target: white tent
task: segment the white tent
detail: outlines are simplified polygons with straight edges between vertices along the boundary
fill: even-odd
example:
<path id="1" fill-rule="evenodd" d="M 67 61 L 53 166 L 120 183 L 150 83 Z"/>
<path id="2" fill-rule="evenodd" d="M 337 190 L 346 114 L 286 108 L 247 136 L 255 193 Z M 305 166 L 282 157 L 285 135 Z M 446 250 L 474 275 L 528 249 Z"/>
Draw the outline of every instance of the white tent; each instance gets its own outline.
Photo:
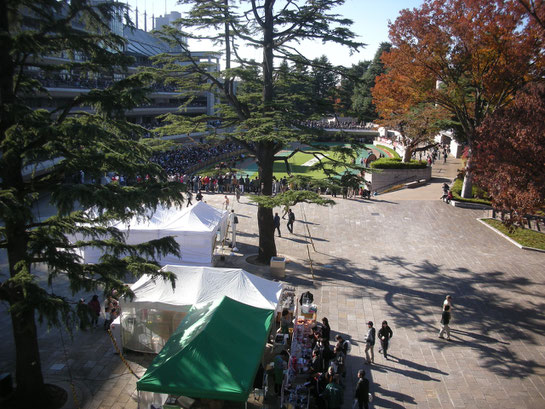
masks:
<path id="1" fill-rule="evenodd" d="M 172 264 L 183 264 L 212 265 L 212 258 L 218 231 L 220 232 L 220 242 L 226 233 L 228 214 L 227 210 L 219 210 L 201 201 L 185 209 L 158 207 L 156 211 L 144 218 L 136 217 L 127 222 L 118 222 L 112 226 L 126 233 L 126 243 L 131 244 L 136 244 L 172 235 L 180 246 L 181 259 L 173 255 L 168 255 L 157 260 L 161 265 Z M 102 250 L 94 247 L 87 247 L 81 253 L 85 263 L 96 263 L 102 254 Z"/>
<path id="2" fill-rule="evenodd" d="M 173 272 L 177 278 L 174 290 L 169 281 L 145 275 L 130 287 L 136 295 L 132 301 L 128 300 L 121 302 L 122 315 L 120 321 L 123 347 L 133 350 L 145 352 L 159 352 L 191 307 L 219 299 L 226 296 L 235 300 L 255 307 L 276 310 L 282 290 L 282 284 L 259 277 L 239 269 L 167 265 L 161 270 Z"/>

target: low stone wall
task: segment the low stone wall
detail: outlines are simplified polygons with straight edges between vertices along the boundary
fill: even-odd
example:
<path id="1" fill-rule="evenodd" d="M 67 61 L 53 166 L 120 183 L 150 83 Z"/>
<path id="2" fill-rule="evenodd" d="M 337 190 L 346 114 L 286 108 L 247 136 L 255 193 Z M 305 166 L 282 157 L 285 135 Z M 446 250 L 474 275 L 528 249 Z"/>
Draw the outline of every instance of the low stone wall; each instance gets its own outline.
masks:
<path id="1" fill-rule="evenodd" d="M 423 179 L 427 181 L 431 180 L 432 167 L 427 167 L 423 169 L 383 169 L 374 173 L 365 173 L 365 180 L 371 182 L 371 190 L 379 192 L 399 184 L 404 184 L 413 181 L 417 181 Z"/>

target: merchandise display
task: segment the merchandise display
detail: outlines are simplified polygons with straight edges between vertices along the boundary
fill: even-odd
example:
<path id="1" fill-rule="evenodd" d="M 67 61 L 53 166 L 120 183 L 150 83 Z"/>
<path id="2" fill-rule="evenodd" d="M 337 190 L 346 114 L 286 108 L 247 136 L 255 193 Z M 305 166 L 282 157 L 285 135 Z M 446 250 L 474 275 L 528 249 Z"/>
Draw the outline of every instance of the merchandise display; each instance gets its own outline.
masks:
<path id="1" fill-rule="evenodd" d="M 313 343 L 313 330 L 316 326 L 316 316 L 317 308 L 315 304 L 306 304 L 296 305 L 295 318 L 294 322 L 288 366 L 288 370 L 284 379 L 281 396 L 282 406 L 292 409 L 308 409 L 310 402 L 309 376 L 310 374 Z"/>

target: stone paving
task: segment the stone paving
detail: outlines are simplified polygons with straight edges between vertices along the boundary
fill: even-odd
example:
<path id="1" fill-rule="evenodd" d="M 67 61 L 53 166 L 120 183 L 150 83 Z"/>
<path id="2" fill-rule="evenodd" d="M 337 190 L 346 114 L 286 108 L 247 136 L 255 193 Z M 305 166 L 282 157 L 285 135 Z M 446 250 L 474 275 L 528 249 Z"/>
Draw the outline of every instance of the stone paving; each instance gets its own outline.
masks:
<path id="1" fill-rule="evenodd" d="M 282 223 L 283 238 L 277 239 L 278 252 L 288 258 L 286 282 L 314 293 L 320 316 L 328 316 L 334 333 L 345 334 L 352 342 L 352 351 L 348 363 L 344 408 L 350 408 L 358 369 L 365 368 L 375 398 L 371 408 L 545 408 L 545 267 L 545 254 L 521 250 L 477 221 L 484 211 L 455 208 L 439 201 L 443 179 L 449 179 L 458 162 L 434 171 L 435 178 L 431 185 L 411 191 L 406 190 L 379 196 L 372 200 L 338 200 L 335 207 L 297 205 L 294 209 L 297 219 L 293 236 Z M 49 332 L 44 327 L 40 337 L 43 369 L 48 381 L 67 385 L 74 378 L 80 407 L 87 409 L 130 409 L 138 407 L 134 397 L 136 379 L 114 353 L 107 335 L 101 330 L 75 334 L 73 339 L 56 329 Z M 225 265 L 241 266 L 250 271 L 270 278 L 267 269 L 246 264 L 245 256 L 256 253 L 257 238 L 256 207 L 244 197 L 234 207 L 239 216 L 238 248 L 240 252 L 226 260 Z M 364 337 L 367 331 L 366 322 L 372 320 L 378 325 L 386 318 L 394 333 L 390 349 L 391 360 L 383 359 L 375 345 L 375 365 L 364 365 Z M 13 346 L 9 317 L 0 313 L 0 372 L 13 369 Z M 437 338 L 443 299 L 448 293 L 453 296 L 452 342 Z M 152 357 L 129 352 L 127 359 L 138 375 L 143 374 Z M 314 278 L 308 261 L 306 230 L 307 226 L 314 240 L 315 252 L 310 245 Z M 220 205 L 223 195 L 207 195 L 204 200 L 213 205 Z M 57 283 L 54 291 L 68 291 L 65 284 Z M 78 407 L 70 398 L 67 407 Z"/>

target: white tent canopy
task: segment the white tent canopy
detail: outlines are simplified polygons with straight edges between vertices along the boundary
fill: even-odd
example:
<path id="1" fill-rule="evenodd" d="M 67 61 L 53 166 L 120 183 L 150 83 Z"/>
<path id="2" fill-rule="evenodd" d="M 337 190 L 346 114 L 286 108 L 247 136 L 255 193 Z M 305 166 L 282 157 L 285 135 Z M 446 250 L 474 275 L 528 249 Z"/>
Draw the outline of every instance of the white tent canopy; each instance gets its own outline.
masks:
<path id="1" fill-rule="evenodd" d="M 158 352 L 174 331 L 191 306 L 205 303 L 219 299 L 226 296 L 242 303 L 260 308 L 276 310 L 282 290 L 282 284 L 259 277 L 240 269 L 233 269 L 189 266 L 167 265 L 161 269 L 176 274 L 176 284 L 174 289 L 169 281 L 145 275 L 130 287 L 136 295 L 131 302 L 127 300 L 121 303 L 122 316 L 121 321 L 122 344 L 126 348 L 133 350 L 147 352 Z"/>
<path id="2" fill-rule="evenodd" d="M 228 216 L 228 212 L 224 210 L 219 210 L 201 201 L 185 209 L 158 207 L 156 211 L 144 218 L 136 217 L 127 222 L 118 222 L 112 226 L 126 233 L 126 243 L 131 244 L 137 244 L 172 235 L 180 246 L 181 259 L 173 255 L 168 255 L 157 260 L 161 265 L 172 264 L 185 264 L 212 265 L 212 259 L 217 233 L 220 232 L 219 240 L 222 240 L 226 232 Z M 85 263 L 96 263 L 102 254 L 102 250 L 94 247 L 87 247 L 81 253 Z"/>

